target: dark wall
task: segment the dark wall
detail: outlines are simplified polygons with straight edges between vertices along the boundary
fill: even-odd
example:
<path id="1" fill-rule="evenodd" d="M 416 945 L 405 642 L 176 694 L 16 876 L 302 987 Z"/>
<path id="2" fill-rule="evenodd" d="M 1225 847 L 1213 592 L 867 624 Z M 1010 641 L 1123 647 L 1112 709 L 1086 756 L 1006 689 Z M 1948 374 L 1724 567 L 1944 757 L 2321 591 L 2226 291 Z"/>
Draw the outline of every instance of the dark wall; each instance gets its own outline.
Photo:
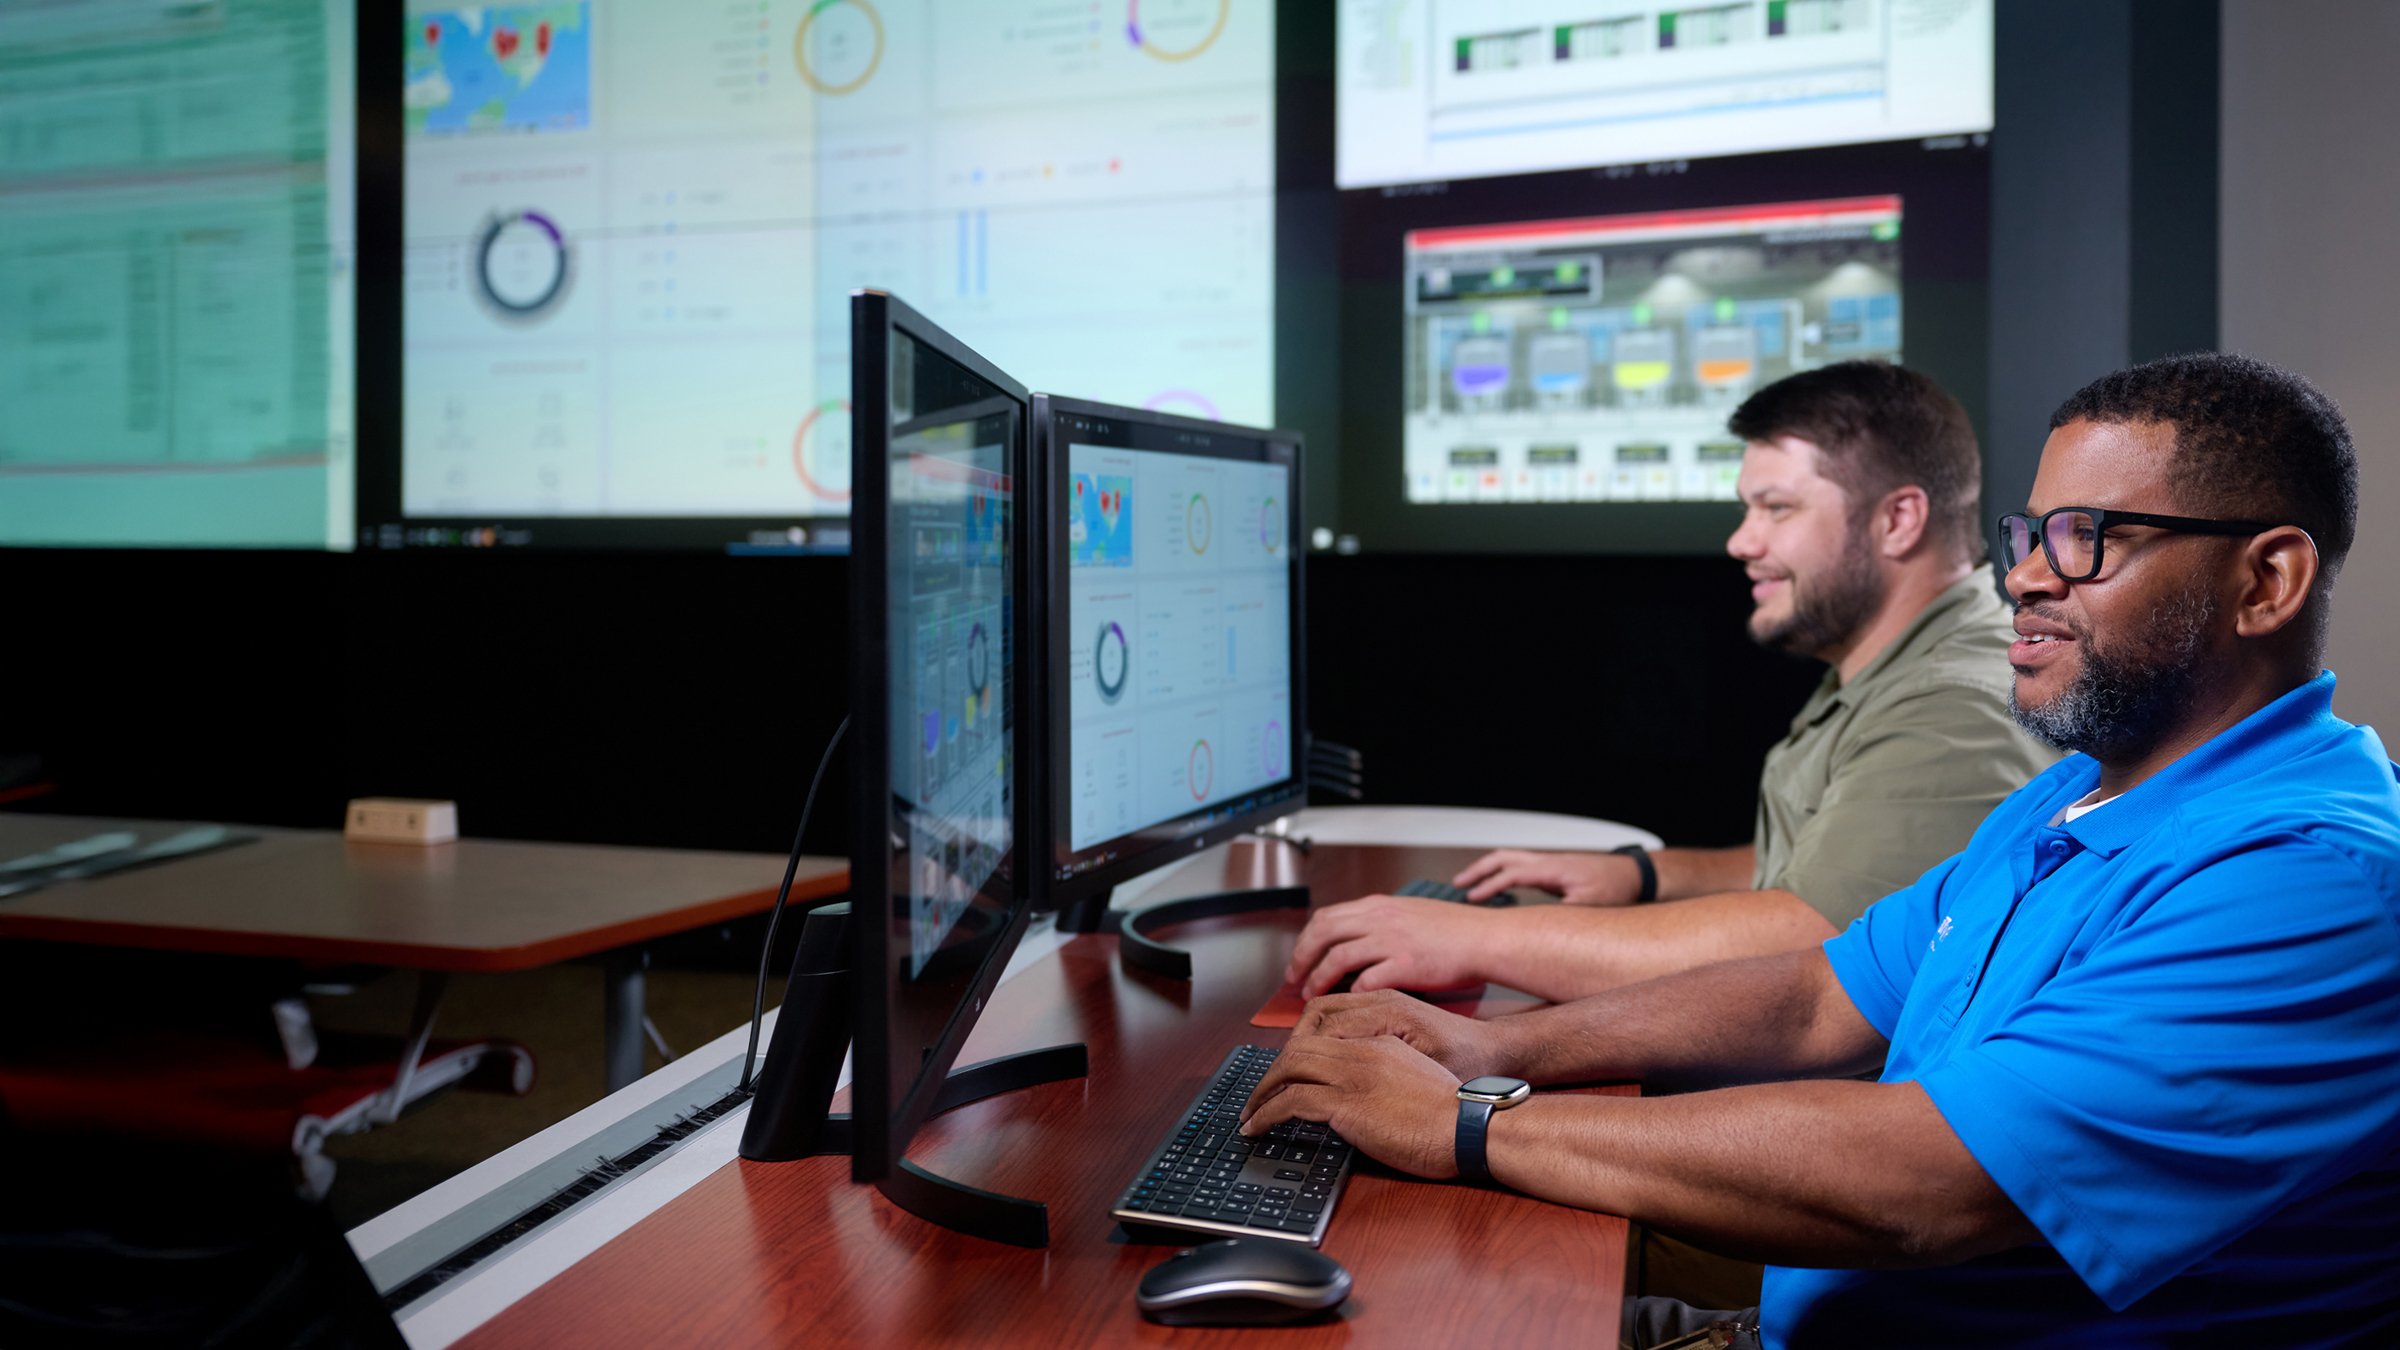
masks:
<path id="1" fill-rule="evenodd" d="M 350 795 L 455 797 L 473 835 L 772 850 L 787 848 L 810 773 L 846 702 L 844 566 L 839 560 L 662 555 L 377 555 L 13 551 L 0 556 L 12 592 L 40 596 L 60 635 L 37 658 L 12 662 L 0 746 L 37 751 L 60 788 L 45 809 L 334 827 Z M 820 809 L 813 845 L 840 848 L 843 813 Z"/>
<path id="2" fill-rule="evenodd" d="M 1997 11 L 1992 203 L 1990 434 L 1986 448 L 1986 504 L 1990 514 L 2021 508 L 2033 478 L 2051 410 L 2086 382 L 2130 363 L 2217 345 L 2219 23 L 2218 0 L 2010 0 Z"/>
<path id="3" fill-rule="evenodd" d="M 466 831 L 482 836 L 764 850 L 786 848 L 817 756 L 846 705 L 845 566 L 839 559 L 632 555 L 17 552 L 0 553 L 10 593 L 40 596 L 54 636 L 9 662 L 0 747 L 40 753 L 59 788 L 42 809 L 331 827 L 351 795 L 422 795 L 457 799 Z M 1737 567 L 1719 559 L 1358 557 L 1312 560 L 1312 706 L 1320 734 L 1366 751 L 1373 800 L 1527 807 L 1616 816 L 1697 843 L 1741 839 L 1749 827 L 1758 757 L 1802 698 L 1816 670 L 1750 648 L 1739 627 L 1747 604 Z M 813 851 L 844 851 L 846 812 L 821 806 L 808 840 Z"/>

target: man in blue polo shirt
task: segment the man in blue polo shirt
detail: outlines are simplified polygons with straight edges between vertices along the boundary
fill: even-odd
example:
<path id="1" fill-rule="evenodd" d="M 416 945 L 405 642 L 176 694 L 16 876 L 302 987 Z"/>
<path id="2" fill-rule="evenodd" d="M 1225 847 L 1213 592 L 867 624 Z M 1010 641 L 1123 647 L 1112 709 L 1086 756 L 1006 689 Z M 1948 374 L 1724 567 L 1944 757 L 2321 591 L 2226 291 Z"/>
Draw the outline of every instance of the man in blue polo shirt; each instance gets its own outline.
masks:
<path id="1" fill-rule="evenodd" d="M 1374 1158 L 1425 1176 L 1487 1179 L 1560 1202 L 1622 1214 L 1720 1250 L 1773 1262 L 1756 1317 L 1765 1345 L 2400 1345 L 2400 791 L 2381 740 L 2331 714 L 2332 676 L 2320 670 L 2332 582 L 2356 530 L 2356 462 L 2339 412 L 2303 380 L 2258 362 L 2213 353 L 2158 361 L 2096 381 L 2057 410 L 2026 513 L 2003 518 L 2003 562 L 2018 611 L 2012 706 L 2024 726 L 2072 754 L 2000 804 L 1960 854 L 1881 902 L 1821 949 L 1713 966 L 1521 1016 L 1476 1023 L 1385 992 L 1317 1000 L 1253 1100 L 1246 1131 L 1292 1116 L 1328 1120 Z M 1564 1082 L 1621 1078 L 1716 1089 L 1634 1100 L 1540 1093 L 1512 1106 L 1513 1084 L 1465 1074 Z M 1628 1311 L 1629 1345 L 1714 1315 L 1644 1306 Z"/>

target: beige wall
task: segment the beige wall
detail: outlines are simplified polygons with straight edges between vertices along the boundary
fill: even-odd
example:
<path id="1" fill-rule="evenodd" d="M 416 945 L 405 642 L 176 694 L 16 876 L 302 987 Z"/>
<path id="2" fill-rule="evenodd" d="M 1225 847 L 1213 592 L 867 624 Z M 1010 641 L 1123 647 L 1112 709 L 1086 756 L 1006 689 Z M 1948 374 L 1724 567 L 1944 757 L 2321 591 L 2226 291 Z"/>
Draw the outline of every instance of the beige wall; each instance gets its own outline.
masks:
<path id="1" fill-rule="evenodd" d="M 2375 725 L 2400 750 L 2400 415 L 2400 137 L 2393 136 L 2392 62 L 2400 47 L 2400 7 L 2385 0 L 2223 0 L 2221 291 L 2221 345 L 2297 369 L 2334 397 L 2348 417 L 2359 453 L 2362 491 L 2361 534 L 2336 592 L 2335 629 L 2327 662 L 2340 676 L 2336 707 L 2341 716 Z"/>

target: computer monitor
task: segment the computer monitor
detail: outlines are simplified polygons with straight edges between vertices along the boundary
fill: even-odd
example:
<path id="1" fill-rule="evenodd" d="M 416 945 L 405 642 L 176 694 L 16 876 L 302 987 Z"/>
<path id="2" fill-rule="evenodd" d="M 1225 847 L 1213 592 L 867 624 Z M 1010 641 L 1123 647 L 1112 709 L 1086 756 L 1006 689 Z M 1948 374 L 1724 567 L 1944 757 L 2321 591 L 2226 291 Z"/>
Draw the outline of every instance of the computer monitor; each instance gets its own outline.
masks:
<path id="1" fill-rule="evenodd" d="M 852 296 L 854 548 L 851 564 L 852 727 L 857 788 L 852 854 L 854 1067 L 852 1143 L 854 1178 L 878 1182 L 893 1173 L 914 1130 L 932 1112 L 944 1079 L 1029 918 L 1033 876 L 1018 860 L 1033 804 L 1019 787 L 1031 710 L 1022 660 L 1029 520 L 1020 498 L 1026 481 L 1029 426 L 1026 388 L 904 304 L 887 294 L 864 290 Z"/>
<path id="2" fill-rule="evenodd" d="M 1299 435 L 1040 394 L 1033 401 L 1035 460 L 1042 467 L 1043 607 L 1046 613 L 1048 902 L 1064 907 L 1103 897 L 1113 885 L 1299 808 L 1305 799 L 1304 596 Z"/>

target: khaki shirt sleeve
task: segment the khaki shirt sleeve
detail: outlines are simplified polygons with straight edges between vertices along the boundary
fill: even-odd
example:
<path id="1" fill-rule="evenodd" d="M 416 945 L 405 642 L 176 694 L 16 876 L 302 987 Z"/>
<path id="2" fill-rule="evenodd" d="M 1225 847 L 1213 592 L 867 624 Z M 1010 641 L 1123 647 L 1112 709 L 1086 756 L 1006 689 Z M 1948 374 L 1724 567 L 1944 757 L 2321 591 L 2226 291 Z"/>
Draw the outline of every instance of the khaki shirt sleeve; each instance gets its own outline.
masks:
<path id="1" fill-rule="evenodd" d="M 1795 831 L 1790 859 L 1773 884 L 1799 895 L 1838 929 L 1845 928 L 1872 903 L 1914 882 L 1933 866 L 1965 848 L 1974 831 L 1998 802 L 2045 768 L 2050 759 L 2014 725 L 1994 692 L 1962 684 L 1943 684 L 1913 691 L 1880 707 L 1864 708 L 1837 754 L 1818 810 Z"/>

